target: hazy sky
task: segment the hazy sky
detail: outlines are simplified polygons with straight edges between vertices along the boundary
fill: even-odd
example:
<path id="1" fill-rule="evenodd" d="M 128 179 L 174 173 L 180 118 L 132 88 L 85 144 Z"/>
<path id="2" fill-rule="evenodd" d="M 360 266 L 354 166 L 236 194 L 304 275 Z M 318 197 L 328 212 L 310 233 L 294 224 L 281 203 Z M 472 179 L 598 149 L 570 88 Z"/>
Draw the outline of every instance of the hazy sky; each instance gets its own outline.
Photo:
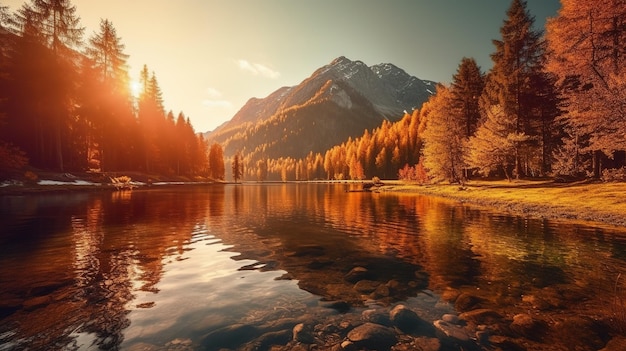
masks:
<path id="1" fill-rule="evenodd" d="M 166 110 L 183 111 L 198 133 L 211 130 L 229 119 L 252 97 L 264 97 L 282 86 L 297 85 L 316 69 L 343 55 L 352 60 L 360 60 L 369 65 L 390 62 L 419 78 L 443 82 L 449 82 L 463 56 L 474 57 L 485 72 L 492 66 L 489 56 L 494 50 L 491 40 L 500 38 L 499 31 L 510 3 L 506 0 L 319 0 L 312 1 L 284 0 L 73 0 L 85 31 L 85 41 L 98 30 L 100 19 L 110 19 L 126 47 L 131 76 L 136 79 L 143 64 L 155 72 L 163 93 Z M 546 17 L 554 16 L 560 6 L 559 0 L 528 0 L 528 8 L 536 18 L 536 27 L 543 28 Z M 24 4 L 24 0 L 1 0 L 13 10 Z"/>

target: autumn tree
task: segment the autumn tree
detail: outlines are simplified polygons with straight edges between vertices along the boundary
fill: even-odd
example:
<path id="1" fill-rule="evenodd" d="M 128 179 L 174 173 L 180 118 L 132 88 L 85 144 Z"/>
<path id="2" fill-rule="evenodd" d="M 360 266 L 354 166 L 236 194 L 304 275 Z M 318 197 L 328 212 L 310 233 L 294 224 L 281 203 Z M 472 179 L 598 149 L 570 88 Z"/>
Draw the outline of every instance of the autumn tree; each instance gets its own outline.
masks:
<path id="1" fill-rule="evenodd" d="M 235 183 L 236 183 L 242 178 L 243 174 L 243 165 L 240 154 L 236 153 L 233 158 L 232 165 L 232 175 Z"/>
<path id="2" fill-rule="evenodd" d="M 196 142 L 197 140 L 196 152 L 194 153 L 194 157 L 192 163 L 194 171 L 193 173 L 197 175 L 205 176 L 209 176 L 209 164 L 208 157 L 209 151 L 207 142 L 201 133 L 198 132 Z"/>
<path id="3" fill-rule="evenodd" d="M 576 164 L 584 162 L 583 156 L 591 153 L 593 161 L 593 172 L 595 176 L 600 176 L 602 155 L 613 157 L 616 151 L 626 150 L 626 57 L 624 49 L 626 45 L 626 3 L 622 0 L 600 0 L 596 1 L 572 0 L 561 0 L 562 6 L 557 16 L 548 20 L 546 27 L 546 35 L 550 53 L 548 65 L 550 71 L 555 73 L 566 99 L 564 115 L 568 133 L 564 147 L 559 150 L 558 154 L 568 153 L 568 157 L 561 157 Z M 569 169 L 578 170 L 577 166 L 569 165 Z"/>
<path id="4" fill-rule="evenodd" d="M 483 147 L 483 150 L 473 149 L 474 156 L 480 155 L 485 158 L 500 157 L 489 153 L 490 150 L 510 150 L 513 154 L 506 157 L 514 159 L 512 174 L 515 178 L 524 175 L 524 164 L 536 158 L 539 149 L 533 143 L 538 133 L 533 127 L 534 108 L 542 103 L 540 96 L 536 94 L 535 89 L 532 85 L 533 78 L 542 74 L 545 46 L 541 37 L 541 33 L 533 29 L 534 18 L 530 15 L 526 8 L 526 2 L 522 0 L 513 0 L 507 12 L 507 16 L 500 30 L 502 38 L 493 42 L 497 50 L 491 55 L 494 65 L 488 75 L 480 102 L 482 111 L 491 123 L 499 125 L 497 133 L 495 130 L 481 131 L 481 137 L 492 133 L 510 135 L 513 148 L 501 148 L 495 145 L 484 144 L 489 141 L 483 139 L 481 143 L 473 143 L 472 148 Z M 479 126 L 478 130 L 486 128 L 484 124 Z M 509 130 L 501 130 L 505 125 Z M 499 123 L 496 118 L 503 118 Z M 473 161 L 479 160 L 472 156 Z M 490 142 L 502 141 L 498 139 Z"/>
<path id="5" fill-rule="evenodd" d="M 223 151 L 222 147 L 219 144 L 215 143 L 211 145 L 209 152 L 209 167 L 210 177 L 216 180 L 225 180 L 225 171 Z"/>
<path id="6" fill-rule="evenodd" d="M 435 179 L 442 179 L 451 182 L 461 182 L 463 178 L 465 148 L 467 143 L 466 131 L 467 123 L 460 106 L 455 106 L 451 89 L 441 85 L 437 89 L 437 94 L 431 97 L 423 111 L 428 112 L 426 116 L 426 127 L 423 134 L 424 142 L 423 154 L 425 167 L 429 169 L 429 175 Z"/>
<path id="7" fill-rule="evenodd" d="M 517 166 L 517 157 L 521 144 L 528 140 L 525 134 L 514 132 L 517 120 L 513 115 L 506 113 L 501 105 L 492 105 L 485 114 L 485 120 L 477 130 L 474 136 L 470 137 L 468 145 L 469 152 L 466 157 L 466 161 L 470 167 L 478 169 L 481 174 L 487 176 L 492 172 L 501 170 L 509 181 L 515 174 L 515 169 Z"/>
<path id="8" fill-rule="evenodd" d="M 261 182 L 266 181 L 268 176 L 268 162 L 265 158 L 261 160 L 257 161 L 257 180 Z"/>

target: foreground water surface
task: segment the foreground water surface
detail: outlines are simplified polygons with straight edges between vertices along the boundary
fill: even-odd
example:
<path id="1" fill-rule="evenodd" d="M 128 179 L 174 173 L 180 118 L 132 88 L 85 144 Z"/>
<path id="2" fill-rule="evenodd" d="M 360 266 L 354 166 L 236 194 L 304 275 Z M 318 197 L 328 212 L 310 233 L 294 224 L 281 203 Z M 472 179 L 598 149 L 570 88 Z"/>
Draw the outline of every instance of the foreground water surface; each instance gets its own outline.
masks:
<path id="1" fill-rule="evenodd" d="M 381 193 L 346 193 L 351 184 L 246 184 L 193 187 L 186 186 L 144 190 L 53 194 L 11 195 L 0 196 L 0 350 L 52 350 L 269 349 L 273 342 L 251 346 L 261 330 L 279 334 L 282 327 L 290 334 L 295 322 L 310 321 L 313 334 L 326 340 L 310 350 L 342 342 L 327 335 L 341 338 L 342 322 L 356 323 L 364 309 L 391 307 L 401 302 L 429 321 L 481 308 L 498 312 L 497 321 L 468 321 L 490 327 L 493 340 L 531 349 L 555 349 L 554 342 L 584 350 L 599 349 L 623 333 L 626 322 L 623 286 L 626 270 L 626 231 L 499 215 L 430 197 Z M 539 335 L 519 335 L 504 329 L 521 312 L 540 320 L 548 331 Z M 358 266 L 367 269 L 367 276 L 357 277 L 349 272 Z M 284 345 L 291 340 L 276 338 L 276 345 Z M 576 332 L 595 327 L 591 335 Z"/>

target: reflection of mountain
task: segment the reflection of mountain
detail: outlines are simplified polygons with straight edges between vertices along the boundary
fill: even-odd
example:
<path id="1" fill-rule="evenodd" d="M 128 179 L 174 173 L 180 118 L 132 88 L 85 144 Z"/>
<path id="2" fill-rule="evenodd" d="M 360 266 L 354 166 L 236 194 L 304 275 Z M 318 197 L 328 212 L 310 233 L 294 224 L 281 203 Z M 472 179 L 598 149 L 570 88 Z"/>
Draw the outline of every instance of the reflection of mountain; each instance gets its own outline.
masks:
<path id="1" fill-rule="evenodd" d="M 401 69 L 391 64 L 381 64 L 369 67 L 360 61 L 352 61 L 344 57 L 339 57 L 329 64 L 320 68 L 298 85 L 293 87 L 282 87 L 263 99 L 251 98 L 231 120 L 207 135 L 210 142 L 216 142 L 222 144 L 226 158 L 238 152 L 248 155 L 251 164 L 262 157 L 274 159 L 281 157 L 303 158 L 310 152 L 323 152 L 331 147 L 342 143 L 350 137 L 361 136 L 364 130 L 378 127 L 384 119 L 397 120 L 403 116 L 404 112 L 420 107 L 435 91 L 434 82 L 421 80 L 408 74 Z"/>

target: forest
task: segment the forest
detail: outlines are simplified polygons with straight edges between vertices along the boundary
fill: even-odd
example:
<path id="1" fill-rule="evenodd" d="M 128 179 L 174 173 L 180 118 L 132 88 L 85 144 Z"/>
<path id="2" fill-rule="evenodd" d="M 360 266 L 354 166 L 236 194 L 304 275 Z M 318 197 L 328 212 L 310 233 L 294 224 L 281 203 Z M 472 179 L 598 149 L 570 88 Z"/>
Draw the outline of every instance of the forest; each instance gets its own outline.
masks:
<path id="1" fill-rule="evenodd" d="M 5 5 L 0 10 L 0 176 L 9 177 L 27 165 L 39 169 L 61 172 L 94 170 L 104 172 L 127 171 L 140 171 L 145 173 L 193 177 L 198 176 L 224 178 L 223 159 L 219 145 L 209 148 L 201 135 L 195 132 L 189 120 L 183 113 L 166 112 L 156 74 L 145 65 L 140 72 L 140 85 L 133 93 L 126 61 L 129 57 L 124 51 L 124 45 L 111 21 L 101 20 L 99 29 L 84 41 L 84 29 L 80 25 L 76 9 L 68 0 L 45 0 L 26 3 L 12 15 Z"/>
<path id="2" fill-rule="evenodd" d="M 418 110 L 414 110 L 395 123 L 386 122 L 372 131 L 366 130 L 361 138 L 351 139 L 321 154 L 310 154 L 304 159 L 284 159 L 259 161 L 257 167 L 248 168 L 248 177 L 282 179 L 365 179 L 375 176 L 420 182 L 435 181 L 461 182 L 472 177 L 523 178 L 552 177 L 560 179 L 599 178 L 606 180 L 626 180 L 626 65 L 626 5 L 624 1 L 603 0 L 593 3 L 582 0 L 561 0 L 561 8 L 557 16 L 548 20 L 545 32 L 534 28 L 534 17 L 528 12 L 525 1 L 513 0 L 500 29 L 501 38 L 492 41 L 496 50 L 491 54 L 493 67 L 484 74 L 473 58 L 463 57 L 449 85 L 439 85 L 436 94 Z"/>
<path id="3" fill-rule="evenodd" d="M 102 20 L 99 30 L 86 40 L 74 6 L 67 0 L 32 0 L 14 13 L 0 6 L 0 177 L 27 166 L 61 172 L 92 170 L 104 172 L 127 171 L 225 179 L 224 163 L 232 163 L 234 180 L 284 180 L 398 178 L 417 182 L 436 181 L 461 182 L 474 177 L 523 178 L 552 177 L 565 179 L 591 177 L 626 181 L 626 3 L 622 0 L 562 0 L 558 15 L 547 20 L 545 31 L 534 28 L 534 19 L 523 0 L 512 0 L 500 30 L 501 38 L 493 40 L 492 67 L 484 73 L 473 58 L 463 57 L 449 85 L 441 84 L 430 100 L 395 123 L 385 121 L 378 127 L 321 153 L 310 153 L 302 159 L 287 158 L 267 159 L 244 154 L 224 161 L 220 144 L 209 146 L 200 134 L 196 133 L 183 113 L 166 112 L 156 74 L 144 66 L 140 73 L 141 89 L 136 95 L 131 90 L 123 43 L 110 20 Z"/>

